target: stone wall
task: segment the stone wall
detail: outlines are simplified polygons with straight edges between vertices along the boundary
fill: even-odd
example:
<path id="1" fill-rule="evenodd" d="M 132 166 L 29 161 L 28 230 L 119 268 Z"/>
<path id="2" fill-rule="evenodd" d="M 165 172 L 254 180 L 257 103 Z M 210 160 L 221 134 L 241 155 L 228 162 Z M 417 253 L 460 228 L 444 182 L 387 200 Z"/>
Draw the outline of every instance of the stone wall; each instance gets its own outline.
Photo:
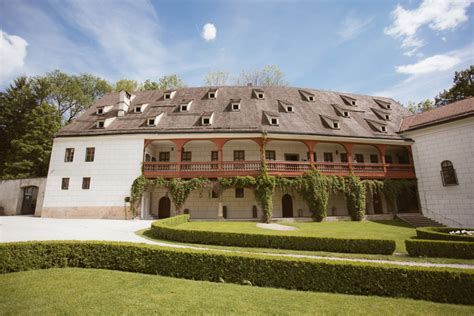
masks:
<path id="1" fill-rule="evenodd" d="M 43 204 L 45 186 L 46 182 L 46 178 L 30 178 L 26 179 L 4 180 L 0 180 L 0 207 L 2 207 L 5 215 L 18 215 L 21 213 L 22 201 L 23 203 L 24 188 L 34 186 L 38 188 L 36 200 L 35 216 L 41 216 Z"/>

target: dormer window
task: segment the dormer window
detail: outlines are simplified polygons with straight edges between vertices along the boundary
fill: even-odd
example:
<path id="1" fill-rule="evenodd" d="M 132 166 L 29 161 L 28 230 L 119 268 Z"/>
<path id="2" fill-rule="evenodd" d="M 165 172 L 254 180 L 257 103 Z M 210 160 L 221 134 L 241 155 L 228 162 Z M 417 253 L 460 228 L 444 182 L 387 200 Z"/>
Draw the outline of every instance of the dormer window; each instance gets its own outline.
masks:
<path id="1" fill-rule="evenodd" d="M 210 89 L 208 92 L 208 99 L 216 99 L 217 95 L 217 89 Z"/>
<path id="2" fill-rule="evenodd" d="M 334 121 L 333 122 L 333 128 L 335 129 L 339 129 L 340 128 L 339 123 L 340 122 Z"/>
<path id="3" fill-rule="evenodd" d="M 134 112 L 137 113 L 141 113 L 142 111 L 142 107 L 141 106 L 137 106 L 134 108 Z"/>
<path id="4" fill-rule="evenodd" d="M 293 106 L 287 106 L 286 108 L 287 112 L 293 113 L 294 111 L 294 110 Z"/>
<path id="5" fill-rule="evenodd" d="M 212 125 L 213 121 L 214 112 L 207 112 L 203 114 L 201 120 L 202 125 Z"/>
<path id="6" fill-rule="evenodd" d="M 381 126 L 381 131 L 383 132 L 387 132 L 386 126 Z"/>
<path id="7" fill-rule="evenodd" d="M 391 103 L 387 101 L 378 99 L 374 99 L 375 102 L 381 107 L 386 110 L 391 110 Z"/>
<path id="8" fill-rule="evenodd" d="M 279 124 L 279 114 L 275 112 L 262 111 L 267 120 L 269 124 L 270 125 L 274 126 L 278 126 Z"/>
<path id="9" fill-rule="evenodd" d="M 309 95 L 311 96 L 308 96 L 308 101 L 313 102 L 315 101 L 315 97 L 313 95 Z"/>
<path id="10" fill-rule="evenodd" d="M 187 103 L 184 99 L 182 104 L 181 102 L 180 108 L 179 106 L 180 112 L 189 112 L 191 107 L 192 101 L 191 99 L 191 101 L 187 101 Z"/>
<path id="11" fill-rule="evenodd" d="M 338 119 L 330 116 L 322 115 L 320 113 L 320 116 L 322 120 L 325 127 L 332 129 L 340 129 L 340 123 Z"/>
<path id="12" fill-rule="evenodd" d="M 279 121 L 278 118 L 271 118 L 270 122 L 272 126 L 273 125 L 277 126 L 279 125 Z"/>
<path id="13" fill-rule="evenodd" d="M 346 105 L 355 106 L 357 106 L 357 100 L 355 98 L 347 96 L 348 95 L 340 95 L 340 96 Z"/>
<path id="14" fill-rule="evenodd" d="M 168 91 L 164 92 L 163 96 L 164 100 L 169 100 L 173 98 L 175 94 L 176 91 Z"/>
<path id="15" fill-rule="evenodd" d="M 257 90 L 254 90 L 255 95 L 257 99 L 263 99 L 265 98 L 264 91 L 260 89 L 255 89 Z"/>
<path id="16" fill-rule="evenodd" d="M 182 112 L 186 112 L 190 109 L 188 109 L 188 105 L 187 104 L 183 104 L 182 106 L 181 104 L 180 111 Z"/>
<path id="17" fill-rule="evenodd" d="M 150 126 L 156 126 L 156 123 L 155 118 L 150 118 L 149 120 L 148 118 L 147 125 Z"/>
<path id="18" fill-rule="evenodd" d="M 103 107 L 99 107 L 98 109 L 97 107 L 96 114 L 101 115 L 104 113 L 104 108 Z"/>
<path id="19" fill-rule="evenodd" d="M 240 111 L 240 103 L 233 103 L 231 104 L 232 110 L 233 111 Z"/>
<path id="20" fill-rule="evenodd" d="M 385 120 L 390 120 L 390 115 L 385 115 Z"/>
<path id="21" fill-rule="evenodd" d="M 99 121 L 96 123 L 96 127 L 99 128 L 104 128 L 105 126 L 105 121 Z"/>
<path id="22" fill-rule="evenodd" d="M 299 90 L 299 92 L 303 97 L 306 101 L 313 102 L 315 102 L 315 95 L 310 92 L 303 90 Z"/>
<path id="23" fill-rule="evenodd" d="M 355 106 L 356 105 L 356 101 L 355 100 L 351 100 L 351 105 Z"/>
<path id="24" fill-rule="evenodd" d="M 350 115 L 348 111 L 343 111 L 343 117 L 347 117 L 346 118 L 350 117 Z"/>

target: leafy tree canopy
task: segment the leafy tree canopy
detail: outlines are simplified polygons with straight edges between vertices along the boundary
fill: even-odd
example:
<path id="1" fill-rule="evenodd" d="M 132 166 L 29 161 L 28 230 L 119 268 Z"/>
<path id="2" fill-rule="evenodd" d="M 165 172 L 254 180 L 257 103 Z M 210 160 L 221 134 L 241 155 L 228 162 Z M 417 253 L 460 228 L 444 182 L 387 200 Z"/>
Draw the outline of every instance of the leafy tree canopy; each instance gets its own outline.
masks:
<path id="1" fill-rule="evenodd" d="M 432 100 L 427 99 L 423 101 L 416 104 L 413 102 L 409 102 L 407 106 L 408 110 L 409 110 L 414 114 L 427 111 L 432 109 L 434 108 L 434 104 Z"/>
<path id="2" fill-rule="evenodd" d="M 142 85 L 141 85 L 135 80 L 125 79 L 121 79 L 117 81 L 116 81 L 114 85 L 114 91 L 117 92 L 124 90 L 129 91 L 127 92 L 139 91 L 143 90 Z"/>
<path id="3" fill-rule="evenodd" d="M 212 71 L 207 74 L 204 79 L 204 84 L 207 86 L 223 86 L 227 85 L 229 77 L 229 73 L 228 72 L 220 71 Z"/>
<path id="4" fill-rule="evenodd" d="M 449 90 L 445 90 L 439 94 L 435 98 L 435 106 L 438 107 L 452 102 L 462 100 L 474 96 L 474 65 L 471 65 L 469 68 L 455 73 L 453 81 L 453 86 Z"/>
<path id="5" fill-rule="evenodd" d="M 246 71 L 242 71 L 233 84 L 241 86 L 245 86 L 251 84 L 254 86 L 286 86 L 289 84 L 285 79 L 284 73 L 278 66 L 274 65 L 268 65 L 261 69 Z M 224 71 L 212 71 L 207 74 L 204 78 L 204 84 L 207 86 L 221 86 L 229 84 L 229 73 Z"/>

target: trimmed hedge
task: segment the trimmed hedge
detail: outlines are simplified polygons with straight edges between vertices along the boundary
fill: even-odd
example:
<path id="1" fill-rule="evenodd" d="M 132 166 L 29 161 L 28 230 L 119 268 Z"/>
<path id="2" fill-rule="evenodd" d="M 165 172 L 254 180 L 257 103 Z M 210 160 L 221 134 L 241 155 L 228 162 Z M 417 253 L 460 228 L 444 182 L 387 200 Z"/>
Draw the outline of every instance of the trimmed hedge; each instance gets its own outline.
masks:
<path id="1" fill-rule="evenodd" d="M 413 239 L 405 241 L 407 251 L 410 256 L 419 257 L 444 257 L 449 258 L 470 259 L 474 259 L 474 243 L 470 242 L 454 241 L 422 240 Z"/>
<path id="2" fill-rule="evenodd" d="M 457 228 L 435 227 L 425 227 L 421 228 L 417 228 L 416 231 L 418 239 L 437 240 L 460 241 L 470 242 L 474 242 L 474 236 L 470 236 L 452 235 L 448 232 L 455 230 L 455 231 L 460 230 L 467 230 L 474 231 L 474 228 Z"/>
<path id="3" fill-rule="evenodd" d="M 283 249 L 348 253 L 379 254 L 389 255 L 394 252 L 396 245 L 395 240 L 373 239 L 350 239 L 336 238 L 314 237 L 275 235 L 256 234 L 225 232 L 221 232 L 190 230 L 183 230 L 176 226 L 189 221 L 189 215 L 180 215 L 177 216 L 153 222 L 151 225 L 151 235 L 155 238 L 181 242 L 229 246 Z"/>
<path id="4" fill-rule="evenodd" d="M 44 242 L 24 242 L 0 244 L 0 272 L 5 273 L 35 269 L 70 267 L 105 269 L 151 274 L 217 282 L 244 283 L 259 286 L 311 291 L 317 291 L 364 295 L 373 295 L 395 297 L 403 297 L 449 303 L 474 305 L 474 271 L 465 270 L 402 266 L 322 260 L 268 256 L 253 254 L 236 254 L 186 249 L 173 249 L 143 244 L 90 241 L 46 241 Z"/>

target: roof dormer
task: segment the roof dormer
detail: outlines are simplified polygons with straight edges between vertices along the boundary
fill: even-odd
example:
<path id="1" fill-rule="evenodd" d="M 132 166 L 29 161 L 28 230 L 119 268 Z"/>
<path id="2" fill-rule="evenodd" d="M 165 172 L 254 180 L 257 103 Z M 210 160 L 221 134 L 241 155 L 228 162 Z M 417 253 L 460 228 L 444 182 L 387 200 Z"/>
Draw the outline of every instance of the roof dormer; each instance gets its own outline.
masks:
<path id="1" fill-rule="evenodd" d="M 173 98 L 175 95 L 176 91 L 174 90 L 168 90 L 163 93 L 163 99 L 165 100 L 169 100 L 173 99 Z"/>
<path id="2" fill-rule="evenodd" d="M 381 107 L 386 110 L 391 110 L 391 102 L 385 101 L 386 100 L 375 99 L 374 97 L 374 101 Z"/>
<path id="3" fill-rule="evenodd" d="M 202 115 L 201 120 L 201 124 L 205 126 L 212 125 L 213 122 L 214 112 L 204 112 Z"/>
<path id="4" fill-rule="evenodd" d="M 240 111 L 241 101 L 241 99 L 231 99 L 230 105 L 231 107 L 231 111 L 236 112 Z"/>
<path id="5" fill-rule="evenodd" d="M 213 88 L 209 89 L 209 90 L 207 94 L 208 99 L 216 99 L 217 97 L 218 89 L 216 88 Z"/>
<path id="6" fill-rule="evenodd" d="M 279 114 L 277 113 L 272 112 L 264 111 L 264 114 L 266 117 L 269 125 L 275 126 L 279 126 Z"/>
<path id="7" fill-rule="evenodd" d="M 354 98 L 346 95 L 340 95 L 341 98 L 346 105 L 355 106 L 357 106 L 357 99 Z"/>
<path id="8" fill-rule="evenodd" d="M 378 117 L 383 120 L 387 121 L 390 120 L 390 116 L 391 112 L 388 112 L 390 111 L 375 108 L 371 108 L 372 110 L 376 115 Z"/>
<path id="9" fill-rule="evenodd" d="M 156 116 L 147 118 L 147 119 L 146 123 L 148 127 L 156 127 L 160 121 L 163 116 L 163 113 L 161 113 Z"/>
<path id="10" fill-rule="evenodd" d="M 102 115 L 106 113 L 111 109 L 114 107 L 111 105 L 108 105 L 104 106 L 98 106 L 96 109 L 96 114 L 98 115 Z"/>
<path id="11" fill-rule="evenodd" d="M 336 104 L 331 104 L 333 107 L 337 115 L 346 118 L 350 118 L 352 112 L 358 112 L 362 113 L 366 111 L 355 108 L 351 106 L 343 106 Z"/>
<path id="12" fill-rule="evenodd" d="M 279 104 L 284 111 L 288 113 L 293 113 L 295 112 L 294 105 L 290 102 L 282 100 L 278 100 Z"/>
<path id="13" fill-rule="evenodd" d="M 117 117 L 113 117 L 109 118 L 103 119 L 96 121 L 96 122 L 93 127 L 100 129 L 103 129 L 108 127 L 116 118 Z"/>
<path id="14" fill-rule="evenodd" d="M 134 106 L 134 111 L 132 112 L 136 113 L 140 113 L 144 112 L 148 105 L 148 104 L 144 103 L 146 104 L 141 104 Z"/>
<path id="15" fill-rule="evenodd" d="M 255 89 L 254 88 L 253 93 L 256 99 L 263 99 L 265 98 L 265 94 L 263 90 L 261 89 Z"/>
<path id="16" fill-rule="evenodd" d="M 375 120 L 367 119 L 367 118 L 365 119 L 368 123 L 375 131 L 383 133 L 387 133 L 388 132 L 387 128 L 387 124 Z"/>
<path id="17" fill-rule="evenodd" d="M 311 102 L 315 102 L 316 99 L 314 94 L 310 92 L 303 90 L 299 90 L 300 94 L 303 96 L 306 101 Z"/>
<path id="18" fill-rule="evenodd" d="M 336 130 L 340 129 L 340 123 L 339 119 L 324 115 L 320 114 L 320 116 L 322 120 L 328 128 L 334 129 Z"/>
<path id="19" fill-rule="evenodd" d="M 192 102 L 192 100 L 182 100 L 181 105 L 180 103 L 179 111 L 182 112 L 189 112 L 191 108 Z"/>

